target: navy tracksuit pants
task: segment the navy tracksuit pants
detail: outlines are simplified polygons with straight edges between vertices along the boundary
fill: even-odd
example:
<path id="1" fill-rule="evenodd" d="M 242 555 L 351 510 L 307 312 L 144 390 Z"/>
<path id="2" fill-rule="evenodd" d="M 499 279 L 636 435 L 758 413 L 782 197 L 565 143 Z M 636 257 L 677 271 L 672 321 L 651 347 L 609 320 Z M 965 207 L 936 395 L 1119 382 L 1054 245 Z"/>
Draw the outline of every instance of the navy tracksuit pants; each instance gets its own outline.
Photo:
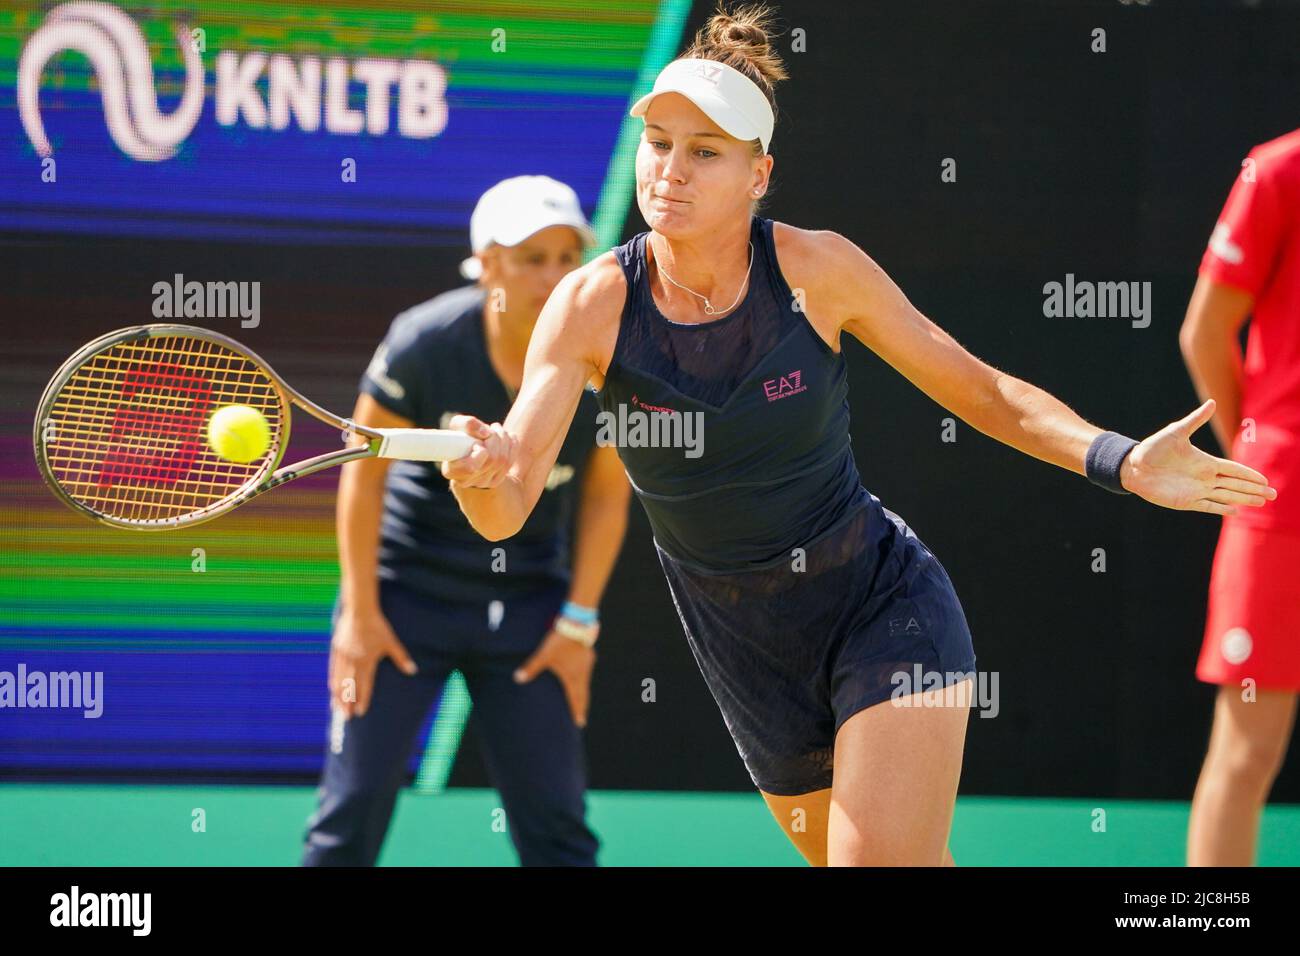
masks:
<path id="1" fill-rule="evenodd" d="M 378 857 L 419 730 L 451 671 L 458 668 L 465 677 L 488 771 L 501 797 L 509 833 L 523 865 L 595 865 L 598 840 L 585 823 L 586 768 L 580 729 L 574 724 L 561 684 L 554 674 L 546 670 L 526 684 L 515 684 L 511 674 L 538 646 L 567 596 L 564 587 L 505 600 L 494 608 L 489 602 L 440 601 L 392 582 L 382 581 L 381 603 L 384 614 L 417 665 L 418 673 L 408 678 L 387 658 L 378 665 L 369 709 L 363 716 L 343 722 L 341 742 L 327 733 L 326 759 L 315 812 L 308 822 L 303 865 L 373 865 Z"/>

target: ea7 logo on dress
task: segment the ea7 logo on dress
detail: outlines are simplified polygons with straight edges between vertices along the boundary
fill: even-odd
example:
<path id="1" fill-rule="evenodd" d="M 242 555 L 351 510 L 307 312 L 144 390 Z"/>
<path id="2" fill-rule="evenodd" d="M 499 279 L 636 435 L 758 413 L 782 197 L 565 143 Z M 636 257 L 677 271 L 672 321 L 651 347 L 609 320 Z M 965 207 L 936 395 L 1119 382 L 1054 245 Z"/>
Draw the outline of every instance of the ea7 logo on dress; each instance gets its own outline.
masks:
<path id="1" fill-rule="evenodd" d="M 783 375 L 763 382 L 764 392 L 769 402 L 788 397 L 803 392 L 808 388 L 801 383 L 802 370 L 794 370 Z"/>

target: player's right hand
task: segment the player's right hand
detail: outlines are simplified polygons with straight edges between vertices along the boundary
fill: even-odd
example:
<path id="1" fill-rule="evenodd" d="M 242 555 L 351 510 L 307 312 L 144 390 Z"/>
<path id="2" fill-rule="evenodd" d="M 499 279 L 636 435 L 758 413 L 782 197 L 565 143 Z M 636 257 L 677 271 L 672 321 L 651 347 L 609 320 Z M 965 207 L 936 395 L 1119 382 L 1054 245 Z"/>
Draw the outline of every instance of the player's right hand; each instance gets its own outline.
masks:
<path id="1" fill-rule="evenodd" d="M 517 440 L 507 432 L 501 423 L 486 424 L 472 415 L 454 415 L 448 422 L 447 428 L 462 431 L 478 440 L 469 453 L 458 459 L 442 462 L 441 473 L 447 478 L 465 487 L 491 489 L 500 484 L 513 464 L 517 447 Z"/>
<path id="2" fill-rule="evenodd" d="M 383 658 L 391 658 L 396 666 L 408 676 L 416 674 L 416 665 L 380 610 L 352 613 L 345 608 L 340 615 L 332 636 L 329 663 L 329 684 L 332 708 L 342 711 L 345 718 L 363 715 L 368 708 L 373 690 L 376 667 Z"/>

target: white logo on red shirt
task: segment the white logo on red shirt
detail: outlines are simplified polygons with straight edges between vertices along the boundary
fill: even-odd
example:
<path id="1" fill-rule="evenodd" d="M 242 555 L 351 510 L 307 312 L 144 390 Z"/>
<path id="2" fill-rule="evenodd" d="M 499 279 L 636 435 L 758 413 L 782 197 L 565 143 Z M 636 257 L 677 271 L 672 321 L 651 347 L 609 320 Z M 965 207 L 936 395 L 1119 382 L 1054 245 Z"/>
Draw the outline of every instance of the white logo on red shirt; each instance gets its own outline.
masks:
<path id="1" fill-rule="evenodd" d="M 1230 664 L 1236 665 L 1242 663 L 1248 659 L 1253 649 L 1253 641 L 1249 632 L 1245 628 L 1237 627 L 1229 630 L 1222 635 L 1220 643 L 1220 648 L 1223 658 Z"/>
<path id="2" fill-rule="evenodd" d="M 1244 253 L 1241 247 L 1230 241 L 1231 227 L 1226 223 L 1220 222 L 1216 226 L 1209 242 L 1209 248 L 1217 257 L 1230 264 L 1236 265 L 1241 263 L 1244 259 Z"/>

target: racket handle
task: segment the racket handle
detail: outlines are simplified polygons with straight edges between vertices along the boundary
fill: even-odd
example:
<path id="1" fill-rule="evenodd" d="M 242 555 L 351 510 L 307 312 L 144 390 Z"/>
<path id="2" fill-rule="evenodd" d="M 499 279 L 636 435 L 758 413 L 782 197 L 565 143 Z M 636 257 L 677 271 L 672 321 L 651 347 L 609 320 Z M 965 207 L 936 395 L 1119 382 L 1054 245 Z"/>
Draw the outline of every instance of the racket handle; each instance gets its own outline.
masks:
<path id="1" fill-rule="evenodd" d="M 376 429 L 381 439 L 377 455 L 382 458 L 422 461 L 438 461 L 458 459 L 468 453 L 475 443 L 475 439 L 461 431 L 437 429 L 391 428 L 387 429 Z"/>

